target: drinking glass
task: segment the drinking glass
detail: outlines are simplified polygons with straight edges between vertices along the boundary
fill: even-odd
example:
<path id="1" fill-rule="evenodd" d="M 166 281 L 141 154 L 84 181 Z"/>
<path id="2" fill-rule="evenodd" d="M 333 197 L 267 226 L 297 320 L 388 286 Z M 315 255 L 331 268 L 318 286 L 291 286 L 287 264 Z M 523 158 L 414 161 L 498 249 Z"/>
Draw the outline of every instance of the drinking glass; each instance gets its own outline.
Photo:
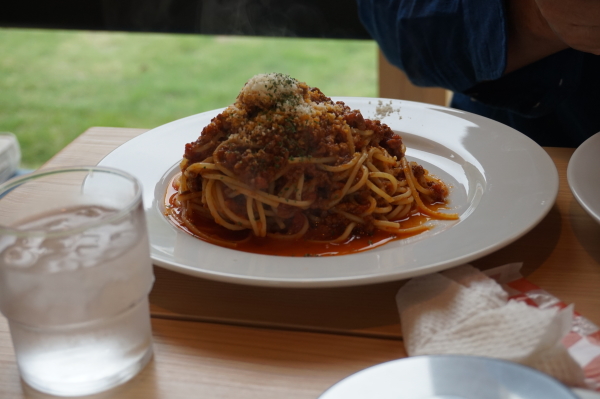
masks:
<path id="1" fill-rule="evenodd" d="M 101 166 L 43 170 L 11 180 L 0 186 L 0 310 L 8 320 L 13 344 L 21 377 L 29 386 L 46 393 L 63 396 L 78 396 L 100 392 L 125 382 L 137 374 L 152 357 L 152 338 L 149 313 L 148 294 L 154 281 L 140 183 L 130 174 Z"/>

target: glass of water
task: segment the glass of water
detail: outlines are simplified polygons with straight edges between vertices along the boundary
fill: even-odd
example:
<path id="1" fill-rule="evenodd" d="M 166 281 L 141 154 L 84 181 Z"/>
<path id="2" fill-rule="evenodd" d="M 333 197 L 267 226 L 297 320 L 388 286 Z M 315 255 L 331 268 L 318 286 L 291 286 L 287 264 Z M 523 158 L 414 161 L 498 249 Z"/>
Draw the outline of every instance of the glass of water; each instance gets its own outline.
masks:
<path id="1" fill-rule="evenodd" d="M 0 311 L 8 320 L 20 374 L 24 381 L 39 391 L 59 396 L 80 396 L 103 391 L 127 381 L 139 372 L 152 357 L 152 338 L 149 313 L 148 294 L 154 281 L 140 184 L 132 175 L 113 169 L 100 167 L 78 167 L 67 169 L 47 169 L 12 180 L 0 186 Z"/>

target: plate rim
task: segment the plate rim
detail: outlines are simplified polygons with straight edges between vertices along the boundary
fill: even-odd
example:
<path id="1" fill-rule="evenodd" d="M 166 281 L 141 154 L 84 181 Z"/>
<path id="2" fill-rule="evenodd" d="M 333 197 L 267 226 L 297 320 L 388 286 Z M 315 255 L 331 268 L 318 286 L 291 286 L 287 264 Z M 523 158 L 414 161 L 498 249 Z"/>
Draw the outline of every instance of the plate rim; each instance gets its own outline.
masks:
<path id="1" fill-rule="evenodd" d="M 382 274 L 371 275 L 320 277 L 299 277 L 291 278 L 239 275 L 212 270 L 207 270 L 179 262 L 152 254 L 153 263 L 167 269 L 189 275 L 223 282 L 259 286 L 271 286 L 297 288 L 350 286 L 372 284 L 409 278 L 424 274 L 438 271 L 469 262 L 489 254 L 513 242 L 529 232 L 546 216 L 554 204 L 558 193 L 558 173 L 550 156 L 538 145 L 526 136 L 507 126 L 478 115 L 455 109 L 423 103 L 401 100 L 381 98 L 355 97 L 331 97 L 333 101 L 369 102 L 376 101 L 395 102 L 402 108 L 409 108 L 441 111 L 449 113 L 456 113 L 487 123 L 491 123 L 506 134 L 510 134 L 528 144 L 529 148 L 535 148 L 540 161 L 546 163 L 545 176 L 550 187 L 547 200 L 536 216 L 529 222 L 527 226 L 505 236 L 501 241 L 489 244 L 469 253 L 436 262 L 431 262 L 425 266 L 409 270 L 399 270 Z M 105 161 L 111 158 L 111 154 L 145 136 L 160 129 L 167 129 L 171 126 L 192 121 L 196 118 L 207 117 L 221 112 L 224 108 L 220 108 L 182 118 L 157 127 L 130 140 L 109 153 L 98 164 L 107 166 Z M 317 261 L 329 258 L 343 258 L 347 256 L 357 256 L 363 254 L 351 254 L 351 255 L 317 258 L 310 258 Z M 278 258 L 287 260 L 296 258 L 249 254 L 242 254 Z M 197 136 L 201 130 L 201 125 L 197 130 Z M 382 123 L 389 123 L 382 117 Z M 378 249 L 367 251 L 372 253 Z M 392 128 L 397 131 L 401 129 Z"/>
<path id="2" fill-rule="evenodd" d="M 597 209 L 592 207 L 588 201 L 582 196 L 582 190 L 580 189 L 578 179 L 576 175 L 578 170 L 582 167 L 582 163 L 587 157 L 583 159 L 584 154 L 586 155 L 596 147 L 600 148 L 600 131 L 587 139 L 578 147 L 576 149 L 569 160 L 567 168 L 567 180 L 570 190 L 578 203 L 585 210 L 588 215 L 598 223 L 600 223 L 600 208 Z"/>
<path id="3" fill-rule="evenodd" d="M 498 365 L 504 369 L 517 369 L 548 383 L 553 385 L 567 395 L 574 399 L 578 398 L 576 391 L 549 375 L 537 369 L 508 360 L 477 355 L 445 354 L 433 354 L 429 355 L 419 355 L 406 357 L 387 361 L 364 368 L 346 376 L 333 384 L 320 394 L 317 399 L 334 399 L 338 396 L 335 391 L 347 383 L 353 384 L 358 379 L 362 379 L 375 373 L 388 372 L 388 369 L 400 369 L 411 363 L 418 363 L 428 359 L 435 361 L 437 360 L 448 361 L 455 360 L 469 363 L 470 364 L 491 364 Z M 336 396 L 331 396 L 333 392 Z"/>

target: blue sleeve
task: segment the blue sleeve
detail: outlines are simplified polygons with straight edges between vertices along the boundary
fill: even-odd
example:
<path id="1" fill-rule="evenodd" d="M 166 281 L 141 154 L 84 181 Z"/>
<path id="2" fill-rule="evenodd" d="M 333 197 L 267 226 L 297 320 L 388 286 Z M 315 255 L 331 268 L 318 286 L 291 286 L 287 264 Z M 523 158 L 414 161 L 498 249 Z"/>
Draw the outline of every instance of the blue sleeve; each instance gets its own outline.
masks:
<path id="1" fill-rule="evenodd" d="M 502 0 L 357 0 L 362 23 L 379 45 L 389 62 L 403 70 L 414 84 L 421 86 L 437 86 L 460 92 L 465 91 L 479 82 L 497 79 L 501 77 L 506 65 L 506 42 L 507 38 L 504 5 Z"/>

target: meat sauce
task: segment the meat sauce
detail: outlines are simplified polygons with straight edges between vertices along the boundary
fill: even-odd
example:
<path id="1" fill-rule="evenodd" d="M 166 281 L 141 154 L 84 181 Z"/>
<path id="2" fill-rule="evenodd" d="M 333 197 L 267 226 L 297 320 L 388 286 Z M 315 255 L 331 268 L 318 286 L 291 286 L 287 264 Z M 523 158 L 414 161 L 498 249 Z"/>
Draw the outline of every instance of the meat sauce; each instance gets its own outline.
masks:
<path id="1" fill-rule="evenodd" d="M 229 230 L 219 225 L 212 220 L 204 217 L 191 218 L 193 225 L 207 235 L 223 240 L 237 243 L 235 249 L 240 251 L 258 254 L 297 257 L 311 257 L 344 255 L 361 252 L 379 247 L 391 241 L 408 238 L 423 232 L 417 232 L 400 235 L 379 230 L 375 230 L 372 234 L 367 236 L 351 235 L 345 243 L 325 243 L 313 242 L 303 238 L 296 240 L 284 240 L 267 237 L 263 238 L 256 237 L 249 230 L 239 231 Z M 415 227 L 423 224 L 432 219 L 426 215 L 415 213 L 400 221 L 403 228 Z M 194 234 L 177 218 L 178 209 L 171 209 L 176 215 L 168 214 L 167 217 L 172 224 L 189 234 L 203 241 L 216 244 Z M 177 192 L 170 183 L 165 196 L 164 204 L 166 208 L 172 208 L 172 201 Z M 428 206 L 434 210 L 446 209 L 446 203 L 438 203 Z"/>

